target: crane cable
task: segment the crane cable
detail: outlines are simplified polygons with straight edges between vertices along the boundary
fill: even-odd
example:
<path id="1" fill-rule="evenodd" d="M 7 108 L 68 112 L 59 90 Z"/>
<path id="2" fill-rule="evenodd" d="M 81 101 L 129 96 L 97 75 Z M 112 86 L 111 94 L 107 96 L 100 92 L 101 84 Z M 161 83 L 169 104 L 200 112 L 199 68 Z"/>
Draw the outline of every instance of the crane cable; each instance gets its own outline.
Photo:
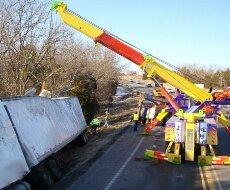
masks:
<path id="1" fill-rule="evenodd" d="M 160 62 L 170 67 L 175 69 L 178 72 L 180 72 L 180 68 L 177 67 L 157 57 L 148 53 L 145 51 L 144 51 L 136 46 L 126 41 L 115 35 L 103 28 L 97 25 L 91 21 L 76 13 L 68 9 L 67 10 L 67 11 L 76 16 L 87 22 L 93 26 L 99 29 L 101 29 L 101 30 L 115 38 L 128 45 L 131 47 L 132 47 L 141 52 L 154 58 Z M 188 76 L 192 78 L 192 76 L 195 78 L 197 79 L 198 78 L 201 80 L 205 80 L 201 78 L 199 78 L 200 77 L 194 75 L 194 77 L 193 75 L 189 73 L 188 75 L 187 71 L 185 75 L 185 73 L 182 73 L 186 76 Z M 193 94 L 193 92 L 188 88 L 186 87 L 188 86 L 184 86 L 181 82 L 177 80 L 177 82 L 178 82 L 188 90 L 186 91 L 188 91 Z M 167 73 L 176 80 L 169 72 Z"/>
<path id="2" fill-rule="evenodd" d="M 181 73 L 186 76 L 194 79 L 198 79 L 205 82 L 210 83 L 210 82 L 210 81 L 193 74 L 189 73 L 185 71 L 180 71 L 182 70 L 178 67 L 168 62 L 161 59 L 160 58 L 148 53 L 149 52 L 147 52 L 132 44 L 115 35 L 104 28 L 101 27 L 97 25 L 91 21 L 80 15 L 74 12 L 69 9 L 67 9 L 67 11 L 76 16 L 89 23 L 97 28 L 98 28 L 102 30 L 113 37 L 134 48 L 139 51 L 143 53 L 152 57 L 165 65 L 169 66 L 171 68 L 175 69 L 176 71 Z M 218 84 L 216 83 L 211 82 L 212 85 L 213 84 L 218 86 Z"/>

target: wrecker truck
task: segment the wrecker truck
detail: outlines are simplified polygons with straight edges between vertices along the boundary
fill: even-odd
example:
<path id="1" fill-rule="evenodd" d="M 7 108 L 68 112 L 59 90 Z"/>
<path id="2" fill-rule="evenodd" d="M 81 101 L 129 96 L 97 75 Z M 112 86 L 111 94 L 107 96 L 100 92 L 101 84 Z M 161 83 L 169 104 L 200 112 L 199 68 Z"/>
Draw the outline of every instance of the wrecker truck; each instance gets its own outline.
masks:
<path id="1" fill-rule="evenodd" d="M 229 133 L 230 124 L 228 119 L 218 111 L 220 105 L 230 105 L 230 91 L 220 92 L 214 95 L 200 88 L 176 72 L 162 65 L 172 66 L 172 65 L 152 55 L 147 53 L 107 31 L 81 16 L 68 9 L 66 4 L 60 1 L 52 2 L 51 10 L 55 10 L 58 14 L 63 22 L 67 25 L 82 33 L 98 43 L 106 47 L 134 63 L 137 65 L 146 73 L 148 77 L 153 79 L 155 83 L 159 85 L 161 92 L 169 102 L 175 110 L 174 116 L 166 123 L 165 132 L 165 139 L 167 146 L 165 152 L 149 150 L 145 150 L 145 157 L 151 159 L 156 159 L 165 160 L 172 163 L 180 164 L 183 158 L 188 161 L 194 161 L 197 159 L 199 165 L 224 164 L 230 164 L 230 157 L 226 156 L 216 156 L 213 147 L 218 144 L 217 135 L 217 121 L 223 125 Z M 155 76 L 159 77 L 173 86 L 200 104 L 192 107 L 187 111 L 183 111 L 174 100 L 158 82 Z M 152 123 L 147 127 L 146 131 L 148 133 L 164 119 L 168 113 L 166 109 L 163 109 Z"/>

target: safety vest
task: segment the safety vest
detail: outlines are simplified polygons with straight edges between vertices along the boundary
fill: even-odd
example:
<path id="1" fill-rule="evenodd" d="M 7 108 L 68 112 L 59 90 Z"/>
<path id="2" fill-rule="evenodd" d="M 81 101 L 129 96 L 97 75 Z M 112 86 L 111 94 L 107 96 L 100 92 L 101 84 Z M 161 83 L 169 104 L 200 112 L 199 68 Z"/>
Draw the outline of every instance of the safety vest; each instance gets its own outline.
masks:
<path id="1" fill-rule="evenodd" d="M 100 124 L 100 123 L 99 119 L 95 118 L 91 121 L 90 125 L 91 123 L 91 125 L 95 125 L 99 126 Z"/>
<path id="2" fill-rule="evenodd" d="M 134 114 L 133 116 L 133 120 L 136 121 L 140 120 L 139 119 L 139 115 L 138 114 Z"/>

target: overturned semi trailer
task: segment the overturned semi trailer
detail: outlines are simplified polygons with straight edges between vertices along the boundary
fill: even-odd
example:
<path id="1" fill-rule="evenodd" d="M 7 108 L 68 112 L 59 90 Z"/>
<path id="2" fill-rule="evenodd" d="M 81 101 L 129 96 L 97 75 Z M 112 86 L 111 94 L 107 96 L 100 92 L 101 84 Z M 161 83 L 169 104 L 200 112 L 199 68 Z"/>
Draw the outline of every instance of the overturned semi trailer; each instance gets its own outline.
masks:
<path id="1" fill-rule="evenodd" d="M 18 186 L 28 186 L 21 182 L 24 177 L 33 172 L 34 172 L 37 177 L 36 170 L 38 170 L 41 174 L 41 166 L 46 171 L 44 168 L 45 163 L 51 156 L 59 151 L 72 141 L 79 137 L 86 144 L 87 139 L 84 133 L 86 126 L 85 118 L 84 118 L 80 104 L 77 98 L 62 98 L 50 99 L 42 97 L 15 97 L 17 98 L 1 99 L 0 102 L 0 150 L 1 154 L 0 159 L 0 189 L 9 186 L 13 186 L 16 190 Z"/>

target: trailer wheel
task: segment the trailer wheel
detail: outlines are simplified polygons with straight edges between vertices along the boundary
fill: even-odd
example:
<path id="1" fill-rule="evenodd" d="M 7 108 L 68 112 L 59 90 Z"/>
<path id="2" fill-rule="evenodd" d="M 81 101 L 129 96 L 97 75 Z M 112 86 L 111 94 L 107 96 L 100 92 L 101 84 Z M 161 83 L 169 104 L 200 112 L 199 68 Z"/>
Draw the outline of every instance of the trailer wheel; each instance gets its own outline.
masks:
<path id="1" fill-rule="evenodd" d="M 24 181 L 19 181 L 21 182 L 16 183 L 7 189 L 12 190 L 31 190 L 31 188 L 30 184 Z"/>
<path id="2" fill-rule="evenodd" d="M 46 166 L 48 170 L 53 177 L 53 180 L 56 182 L 60 180 L 62 178 L 63 174 L 61 168 L 58 163 L 54 160 L 53 159 L 48 161 L 47 160 L 47 164 Z"/>
<path id="3" fill-rule="evenodd" d="M 51 188 L 53 184 L 53 179 L 51 175 L 47 169 L 43 166 L 38 166 L 40 167 L 36 168 L 32 176 L 32 182 L 35 187 L 35 189 L 42 189 L 46 190 Z"/>

